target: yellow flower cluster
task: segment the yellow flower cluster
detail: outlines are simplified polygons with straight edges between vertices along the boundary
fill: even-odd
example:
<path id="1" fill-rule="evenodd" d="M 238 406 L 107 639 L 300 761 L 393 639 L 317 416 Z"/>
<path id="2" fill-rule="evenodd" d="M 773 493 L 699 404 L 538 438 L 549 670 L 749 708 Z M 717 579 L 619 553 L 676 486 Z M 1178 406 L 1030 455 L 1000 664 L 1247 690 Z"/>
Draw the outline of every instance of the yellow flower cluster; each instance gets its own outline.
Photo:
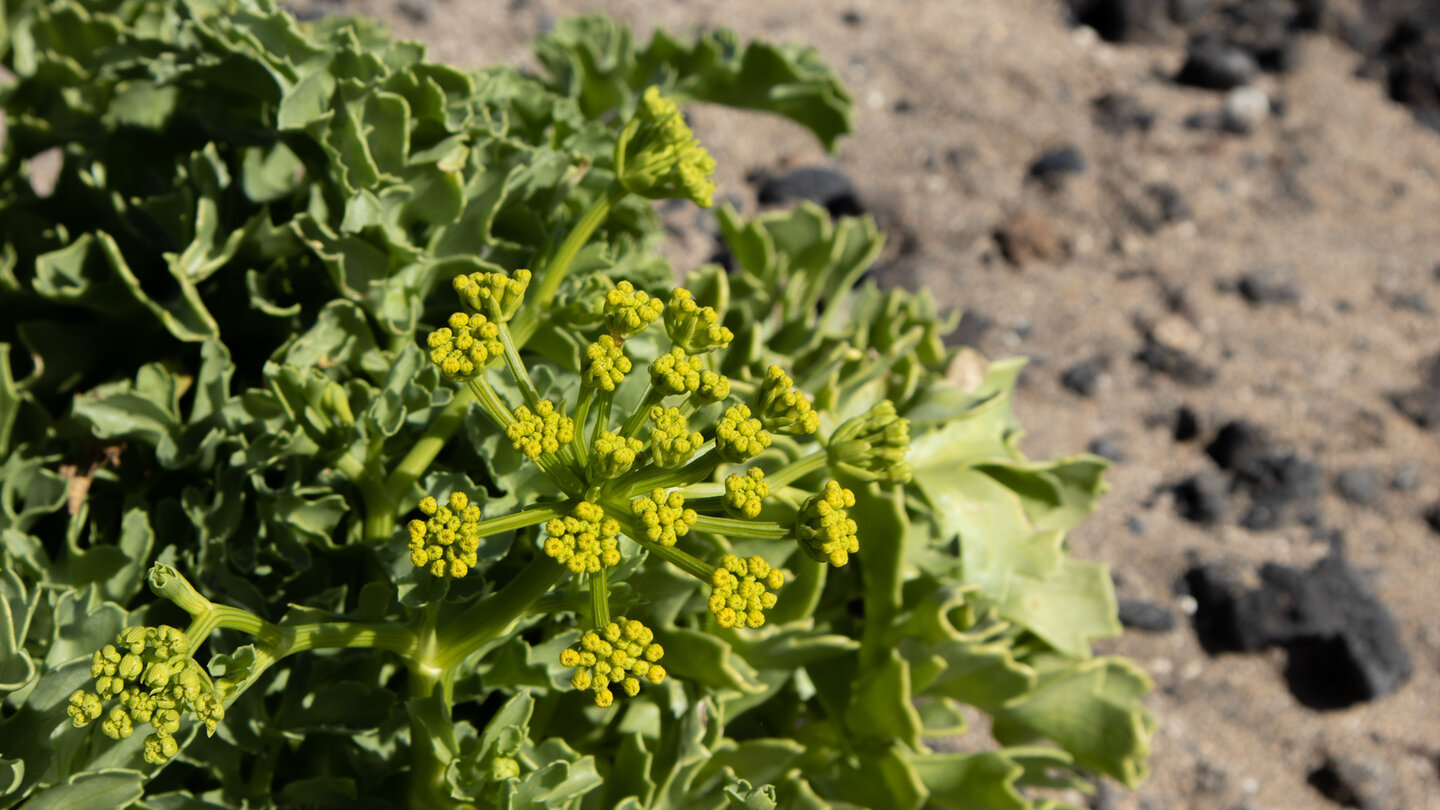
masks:
<path id="1" fill-rule="evenodd" d="M 515 421 L 506 428 L 506 433 L 516 450 L 529 458 L 534 459 L 545 453 L 556 453 L 561 446 L 573 440 L 575 428 L 573 419 L 557 410 L 553 402 L 541 399 L 533 412 L 528 406 L 521 406 L 513 411 Z"/>
<path id="2" fill-rule="evenodd" d="M 701 384 L 701 373 L 703 368 L 700 362 L 687 356 L 683 350 L 677 347 L 658 357 L 650 366 L 650 372 L 654 388 L 663 395 L 674 395 L 685 394 L 697 391 Z"/>
<path id="3" fill-rule="evenodd" d="M 426 497 L 419 502 L 418 509 L 427 516 L 426 520 L 411 520 L 407 525 L 411 561 L 416 567 L 425 569 L 437 577 L 462 578 L 476 565 L 479 540 L 478 525 L 481 519 L 481 511 L 478 505 L 470 503 L 465 493 L 455 492 L 449 496 L 447 505 L 441 505 L 432 497 Z"/>
<path id="4" fill-rule="evenodd" d="M 481 374 L 489 361 L 503 353 L 503 346 L 498 337 L 498 327 L 481 314 L 469 315 L 457 312 L 448 317 L 448 326 L 429 333 L 427 340 L 430 360 L 438 367 L 447 379 L 460 382 L 471 380 Z"/>
<path id="5" fill-rule="evenodd" d="M 464 304 L 475 310 L 483 312 L 488 311 L 487 302 L 494 301 L 497 305 L 502 319 L 508 320 L 518 310 L 532 276 L 528 269 L 517 269 L 512 275 L 501 272 L 477 272 L 459 275 L 454 278 L 452 286 Z"/>
<path id="6" fill-rule="evenodd" d="M 770 485 L 764 479 L 764 471 L 758 467 L 751 467 L 743 474 L 731 474 L 724 480 L 724 506 L 728 512 L 746 518 L 755 518 L 760 514 L 763 504 L 763 499 L 770 494 Z"/>
<path id="7" fill-rule="evenodd" d="M 603 708 L 611 706 L 615 697 L 610 687 L 617 684 L 630 698 L 638 694 L 643 679 L 654 685 L 661 684 L 666 676 L 665 668 L 658 663 L 664 653 L 662 646 L 654 642 L 654 633 L 641 622 L 620 617 L 599 630 L 586 632 L 579 643 L 580 649 L 566 648 L 560 655 L 561 665 L 577 669 L 572 678 L 572 686 L 579 691 L 593 690 L 596 705 Z"/>
<path id="8" fill-rule="evenodd" d="M 632 368 L 632 364 L 629 358 L 625 356 L 623 348 L 612 335 L 604 334 L 586 348 L 582 362 L 581 380 L 583 384 L 593 388 L 609 392 L 613 392 Z"/>
<path id="9" fill-rule="evenodd" d="M 771 445 L 772 437 L 763 427 L 760 421 L 752 417 L 750 409 L 745 404 L 737 404 L 727 409 L 718 421 L 716 427 L 716 451 L 722 460 L 733 463 L 742 463 L 757 455 Z"/>
<path id="10" fill-rule="evenodd" d="M 715 569 L 712 579 L 712 591 L 707 605 L 722 627 L 739 627 L 760 628 L 765 622 L 764 610 L 772 608 L 778 601 L 775 593 L 784 583 L 784 573 L 772 567 L 760 556 L 752 556 L 748 560 L 728 553 L 722 559 L 721 566 Z"/>
<path id="11" fill-rule="evenodd" d="M 814 434 L 819 426 L 819 417 L 804 394 L 793 389 L 793 379 L 778 366 L 771 364 L 761 385 L 758 417 L 765 428 L 771 432 L 789 434 Z"/>
<path id="12" fill-rule="evenodd" d="M 589 472 L 592 480 L 614 480 L 629 471 L 644 446 L 643 442 L 634 438 L 623 438 L 615 433 L 605 431 L 593 442 L 589 460 Z"/>
<path id="13" fill-rule="evenodd" d="M 855 505 L 854 493 L 833 480 L 827 483 L 824 492 L 812 496 L 804 504 L 797 517 L 796 536 L 800 546 L 816 562 L 828 562 L 837 568 L 848 563 L 848 555 L 858 552 L 857 524 L 849 518 L 847 509 Z"/>
<path id="14" fill-rule="evenodd" d="M 689 430 L 687 419 L 678 408 L 667 408 L 657 405 L 652 407 L 649 416 L 654 425 L 651 431 L 651 448 L 652 458 L 656 466 L 667 469 L 677 468 L 687 463 L 705 442 L 699 432 Z"/>
<path id="15" fill-rule="evenodd" d="M 718 314 L 714 308 L 701 306 L 695 301 L 691 292 L 684 288 L 675 288 L 672 292 L 664 316 L 665 329 L 674 345 L 693 355 L 728 346 L 734 336 L 731 330 L 720 324 Z"/>
<path id="16" fill-rule="evenodd" d="M 696 511 L 684 507 L 684 496 L 678 489 L 667 494 L 664 488 L 656 488 L 650 495 L 638 497 L 632 500 L 632 510 L 639 521 L 647 539 L 667 547 L 673 547 L 679 537 L 687 535 L 698 518 Z"/>
<path id="17" fill-rule="evenodd" d="M 619 521 L 606 517 L 603 508 L 587 501 L 580 501 L 567 517 L 551 519 L 545 526 L 548 537 L 543 545 L 545 554 L 575 573 L 591 573 L 618 565 L 621 559 L 618 547 Z"/>
<path id="18" fill-rule="evenodd" d="M 616 340 L 624 340 L 640 332 L 660 317 L 664 308 L 664 303 L 657 298 L 653 298 L 642 290 L 636 290 L 631 282 L 622 280 L 607 292 L 603 309 L 604 316 L 609 330 Z"/>

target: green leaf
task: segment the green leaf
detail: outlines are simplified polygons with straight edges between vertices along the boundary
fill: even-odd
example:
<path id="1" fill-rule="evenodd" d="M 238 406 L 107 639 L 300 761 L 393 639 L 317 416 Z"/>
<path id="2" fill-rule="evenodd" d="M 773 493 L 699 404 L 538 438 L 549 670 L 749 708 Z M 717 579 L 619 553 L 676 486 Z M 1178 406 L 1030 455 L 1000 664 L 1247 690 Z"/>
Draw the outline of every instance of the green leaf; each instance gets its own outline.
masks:
<path id="1" fill-rule="evenodd" d="M 910 762 L 934 800 L 947 804 L 980 810 L 1030 810 L 1031 804 L 1014 785 L 1024 771 L 1023 767 L 1002 750 L 990 752 L 911 755 Z"/>
<path id="2" fill-rule="evenodd" d="M 861 737 L 877 740 L 896 740 L 915 750 L 920 748 L 921 720 L 911 701 L 909 663 L 894 649 L 876 666 L 862 671 L 845 718 L 846 728 Z"/>
<path id="3" fill-rule="evenodd" d="M 674 627 L 657 634 L 657 639 L 665 649 L 664 666 L 674 677 L 720 689 L 729 689 L 745 693 L 762 691 L 765 687 L 756 680 L 754 670 L 740 658 L 732 654 L 731 646 L 714 635 Z"/>
<path id="4" fill-rule="evenodd" d="M 908 757 L 895 745 L 857 758 L 858 764 L 847 763 L 840 773 L 838 793 L 848 802 L 873 808 L 892 808 L 896 810 L 919 810 L 925 803 L 928 793 L 917 770 Z"/>
<path id="5" fill-rule="evenodd" d="M 11 435 L 18 416 L 22 399 L 13 377 L 10 359 L 11 344 L 0 342 L 0 458 L 7 456 L 10 450 Z"/>
<path id="6" fill-rule="evenodd" d="M 48 788 L 34 795 L 26 805 L 27 810 L 71 810 L 76 807 L 88 810 L 121 810 L 139 799 L 143 794 L 144 775 L 136 771 L 112 769 L 77 774 L 63 784 Z"/>

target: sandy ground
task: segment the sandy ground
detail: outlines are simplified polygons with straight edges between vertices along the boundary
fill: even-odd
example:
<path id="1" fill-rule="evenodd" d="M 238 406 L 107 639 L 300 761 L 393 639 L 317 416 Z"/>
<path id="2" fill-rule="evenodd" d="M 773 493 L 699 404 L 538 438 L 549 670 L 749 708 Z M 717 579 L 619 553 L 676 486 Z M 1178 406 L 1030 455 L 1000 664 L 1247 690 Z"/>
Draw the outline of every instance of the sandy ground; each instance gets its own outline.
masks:
<path id="1" fill-rule="evenodd" d="M 1390 394 L 1417 386 L 1422 358 L 1440 351 L 1440 134 L 1420 127 L 1375 84 L 1354 77 L 1359 58 L 1330 37 L 1307 35 L 1298 71 L 1257 83 L 1282 110 L 1243 136 L 1183 124 L 1190 115 L 1219 113 L 1224 95 L 1170 82 L 1185 56 L 1180 41 L 1115 46 L 1068 24 L 1059 0 L 804 3 L 611 0 L 607 2 L 436 0 L 315 0 L 328 8 L 380 16 L 400 35 L 425 41 L 435 59 L 471 66 L 500 62 L 533 66 L 526 44 L 557 16 L 594 9 L 627 20 L 643 37 L 656 25 L 680 32 L 727 25 L 745 36 L 807 42 L 839 71 L 857 99 L 856 131 L 830 156 L 793 124 L 724 110 L 695 109 L 696 129 L 719 163 L 721 192 L 755 204 L 747 172 L 819 164 L 843 171 L 905 252 L 887 264 L 886 283 L 928 286 L 944 302 L 991 326 L 973 340 L 991 357 L 1025 353 L 1034 359 L 1017 403 L 1033 457 L 1082 452 L 1099 437 L 1122 453 L 1100 512 L 1071 537 L 1076 554 L 1111 564 L 1122 596 L 1159 601 L 1182 617 L 1178 630 L 1106 641 L 1101 651 L 1133 657 L 1158 685 L 1148 704 L 1160 719 L 1150 780 L 1135 793 L 1107 792 L 1095 805 L 1118 808 L 1325 808 L 1337 806 L 1307 783 L 1307 775 L 1333 755 L 1372 769 L 1373 808 L 1440 808 L 1440 623 L 1435 619 L 1440 543 L 1419 515 L 1440 497 L 1440 435 L 1424 432 L 1389 405 Z M 1223 422 L 1243 416 L 1325 469 L 1322 522 L 1347 537 L 1350 560 L 1397 618 L 1415 673 L 1397 693 L 1343 710 L 1318 712 L 1298 704 L 1283 680 L 1284 652 L 1207 657 L 1182 616 L 1189 603 L 1173 586 L 1193 560 L 1307 565 L 1326 550 L 1306 525 L 1253 533 L 1230 522 L 1204 529 L 1177 517 L 1166 486 L 1209 465 L 1202 445 Z M 1212 383 L 1189 387 L 1134 362 L 1148 328 L 1216 369 Z M 1015 266 L 1001 255 L 994 231 L 1022 212 L 1040 217 L 1065 255 Z M 1097 125 L 1092 100 L 1114 91 L 1129 94 L 1155 115 L 1151 130 L 1116 134 Z M 1087 167 L 1054 191 L 1026 177 L 1029 164 L 1044 151 L 1068 145 L 1080 150 Z M 1239 276 L 1262 269 L 1294 284 L 1297 300 L 1259 306 L 1221 288 Z M 1365 507 L 1347 504 L 1329 486 L 1339 470 L 1373 466 L 1387 486 Z M 1090 358 L 1107 359 L 1091 398 L 1070 393 L 1058 382 L 1062 371 Z M 1190 216 L 1157 225 L 1147 188 L 1161 182 L 1180 192 Z M 1172 414 L 1184 403 L 1201 416 L 1201 440 L 1178 444 L 1171 435 Z M 712 246 L 701 228 L 670 247 L 680 262 L 703 258 Z M 1388 488 L 1392 474 L 1408 469 L 1419 481 L 1409 492 Z"/>

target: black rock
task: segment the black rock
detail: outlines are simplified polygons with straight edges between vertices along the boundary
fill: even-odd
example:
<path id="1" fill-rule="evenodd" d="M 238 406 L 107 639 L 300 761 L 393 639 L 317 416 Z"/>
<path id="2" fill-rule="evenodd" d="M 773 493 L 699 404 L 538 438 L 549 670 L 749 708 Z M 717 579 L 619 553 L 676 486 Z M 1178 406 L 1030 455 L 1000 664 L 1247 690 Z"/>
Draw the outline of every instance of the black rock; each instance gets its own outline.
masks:
<path id="1" fill-rule="evenodd" d="M 1200 431 L 1200 423 L 1198 414 L 1187 405 L 1182 405 L 1176 410 L 1172 435 L 1175 442 L 1184 442 L 1189 441 L 1197 437 Z"/>
<path id="2" fill-rule="evenodd" d="M 1114 439 L 1107 437 L 1097 437 L 1090 442 L 1088 448 L 1090 453 L 1107 459 L 1118 464 L 1124 460 L 1124 454 L 1118 443 Z"/>
<path id="3" fill-rule="evenodd" d="M 1186 61 L 1175 78 L 1178 83 L 1213 90 L 1227 90 L 1250 83 L 1257 73 L 1259 67 L 1254 57 L 1244 49 L 1235 46 L 1216 36 L 1203 35 L 1192 38 L 1189 45 Z"/>
<path id="4" fill-rule="evenodd" d="M 1401 686 L 1411 674 L 1411 658 L 1401 642 L 1393 616 L 1365 587 L 1337 548 L 1304 573 L 1278 564 L 1267 564 L 1260 569 L 1261 587 L 1242 592 L 1233 570 L 1212 564 L 1192 567 L 1184 579 L 1198 605 L 1193 624 L 1204 648 L 1212 654 L 1229 650 L 1251 652 L 1276 644 L 1287 649 L 1286 680 L 1296 698 L 1313 709 L 1339 708 L 1388 694 Z"/>
<path id="5" fill-rule="evenodd" d="M 1152 128 L 1155 120 L 1155 113 L 1141 104 L 1135 97 L 1124 93 L 1110 92 L 1097 98 L 1091 103 L 1095 124 L 1099 127 L 1114 134 L 1119 135 L 1131 130 L 1147 132 Z"/>
<path id="6" fill-rule="evenodd" d="M 1250 506 L 1240 520 L 1240 525 L 1253 530 L 1265 530 L 1278 528 L 1291 522 L 1312 523 L 1318 518 L 1318 500 L 1323 486 L 1323 472 L 1318 464 L 1300 457 L 1293 452 L 1279 451 L 1265 454 L 1237 472 L 1235 480 L 1237 488 L 1250 494 Z"/>
<path id="7" fill-rule="evenodd" d="M 757 201 L 763 205 L 775 205 L 809 201 L 822 206 L 834 217 L 862 215 L 866 211 L 857 196 L 852 183 L 846 175 L 838 171 L 822 167 L 804 167 L 782 175 L 763 178 L 757 193 Z"/>
<path id="8" fill-rule="evenodd" d="M 1139 536 L 1143 536 L 1146 531 L 1146 525 L 1138 516 L 1133 515 L 1126 517 L 1126 528 L 1132 535 Z"/>
<path id="9" fill-rule="evenodd" d="M 1118 619 L 1124 627 L 1149 632 L 1168 632 L 1174 629 L 1176 625 L 1175 616 L 1169 608 L 1154 602 L 1136 599 L 1120 599 L 1118 607 Z"/>
<path id="10" fill-rule="evenodd" d="M 1222 519 L 1226 510 L 1227 483 L 1221 475 L 1207 470 L 1191 476 L 1174 487 L 1174 498 L 1177 514 L 1189 521 L 1203 525 L 1213 525 Z"/>
<path id="11" fill-rule="evenodd" d="M 986 333 L 995 326 L 993 321 L 977 311 L 965 311 L 957 328 L 942 339 L 946 346 L 967 346 L 978 350 Z"/>
<path id="12" fill-rule="evenodd" d="M 1192 387 L 1200 387 L 1212 383 L 1217 374 L 1216 370 L 1182 349 L 1163 343 L 1148 335 L 1144 346 L 1134 358 L 1153 372 L 1168 376 L 1180 384 Z"/>
<path id="13" fill-rule="evenodd" d="M 1440 500 L 1433 504 L 1425 511 L 1424 518 L 1427 524 L 1436 534 L 1440 534 Z"/>
<path id="14" fill-rule="evenodd" d="M 1114 42 L 1139 40 L 1161 32 L 1172 22 L 1184 23 L 1193 20 L 1207 4 L 1207 0 L 1069 0 L 1076 23 L 1094 28 L 1103 39 Z"/>
<path id="15" fill-rule="evenodd" d="M 1410 291 L 1406 292 L 1398 292 L 1392 295 L 1389 302 L 1392 309 L 1403 311 L 1410 311 L 1424 315 L 1432 315 L 1434 311 L 1425 293 L 1421 291 Z"/>
<path id="16" fill-rule="evenodd" d="M 1179 190 L 1167 183 L 1157 183 L 1149 185 L 1146 190 L 1147 194 L 1155 203 L 1159 210 L 1161 220 L 1166 223 L 1170 223 L 1189 219 L 1192 215 L 1189 207 Z"/>
<path id="17" fill-rule="evenodd" d="M 861 25 L 863 19 L 861 15 L 858 11 L 852 9 L 844 12 L 841 17 L 843 23 L 849 26 L 855 27 Z"/>
<path id="18" fill-rule="evenodd" d="M 1291 282 L 1281 279 L 1277 273 L 1269 268 L 1248 273 L 1239 278 L 1235 288 L 1250 304 L 1258 305 L 1293 302 L 1299 299 L 1299 292 Z"/>
<path id="19" fill-rule="evenodd" d="M 1386 767 L 1383 762 L 1376 760 L 1361 762 L 1344 758 L 1328 757 L 1323 764 L 1308 774 L 1307 782 L 1327 799 L 1341 806 L 1363 810 L 1386 810 L 1393 806 L 1390 795 L 1392 790 Z"/>
<path id="20" fill-rule="evenodd" d="M 1083 397 L 1092 397 L 1097 393 L 1100 379 L 1108 367 L 1108 358 L 1101 356 L 1096 356 L 1067 368 L 1060 377 L 1061 384 L 1069 391 Z"/>
<path id="21" fill-rule="evenodd" d="M 1396 408 L 1423 429 L 1440 429 L 1440 354 L 1436 354 L 1425 360 L 1422 368 L 1420 385 L 1412 390 L 1392 395 L 1391 400 Z"/>
<path id="22" fill-rule="evenodd" d="M 1216 437 L 1206 448 L 1207 455 L 1221 468 L 1227 470 L 1235 470 L 1264 454 L 1270 447 L 1268 436 L 1263 428 L 1242 420 L 1236 420 L 1226 424 L 1221 428 Z"/>
<path id="23" fill-rule="evenodd" d="M 415 24 L 423 24 L 429 21 L 433 11 L 433 0 L 398 0 L 396 7 L 397 11 Z"/>
<path id="24" fill-rule="evenodd" d="M 1378 497 L 1382 485 L 1379 471 L 1372 467 L 1362 467 L 1343 470 L 1336 477 L 1335 488 L 1339 495 L 1347 501 L 1359 505 L 1371 504 Z"/>
<path id="25" fill-rule="evenodd" d="M 896 101 L 892 106 L 892 111 L 898 114 L 908 114 L 914 112 L 916 108 L 915 104 L 908 99 L 903 98 Z"/>
<path id="26" fill-rule="evenodd" d="M 1413 462 L 1404 464 L 1397 468 L 1390 482 L 1391 489 L 1401 492 L 1410 492 L 1418 488 L 1421 478 L 1421 467 Z"/>
<path id="27" fill-rule="evenodd" d="M 1029 176 L 1051 189 L 1058 189 L 1070 175 L 1077 175 L 1086 171 L 1086 162 L 1079 150 L 1073 147 L 1065 147 L 1044 153 L 1032 163 L 1029 169 Z"/>

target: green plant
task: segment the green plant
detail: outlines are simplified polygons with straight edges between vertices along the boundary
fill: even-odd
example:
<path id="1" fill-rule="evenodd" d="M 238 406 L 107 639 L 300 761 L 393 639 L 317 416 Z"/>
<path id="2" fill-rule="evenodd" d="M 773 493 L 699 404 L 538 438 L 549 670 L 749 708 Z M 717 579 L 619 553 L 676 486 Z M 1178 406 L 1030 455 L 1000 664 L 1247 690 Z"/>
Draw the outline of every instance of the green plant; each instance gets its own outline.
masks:
<path id="1" fill-rule="evenodd" d="M 1032 463 L 1019 454 L 1010 398 L 1020 361 L 992 362 L 978 386 L 950 381 L 958 356 L 930 299 L 861 282 L 882 244 L 870 219 L 832 220 L 810 205 L 749 220 L 718 211 L 736 271 L 704 266 L 674 289 L 649 198 L 711 202 L 710 161 L 672 104 L 699 100 L 784 114 L 830 144 L 848 128 L 849 97 L 811 52 L 708 34 L 688 45 L 659 32 L 645 48 L 600 17 L 565 21 L 535 46 L 547 76 L 439 67 L 360 20 L 298 25 L 267 2 L 89 0 L 4 6 L 6 140 L 0 188 L 0 807 L 414 806 L 593 807 L 1063 807 L 1038 788 L 1083 787 L 1097 774 L 1134 784 L 1143 778 L 1153 722 L 1138 702 L 1149 682 L 1131 663 L 1090 656 L 1090 640 L 1119 632 L 1106 571 L 1070 558 L 1063 539 L 1101 492 L 1104 461 L 1088 455 Z M 989 715 L 996 746 L 955 754 L 931 745 L 966 728 L 965 705 Z M 53 195 L 39 197 L 27 177 L 34 156 L 52 148 L 64 159 Z"/>

